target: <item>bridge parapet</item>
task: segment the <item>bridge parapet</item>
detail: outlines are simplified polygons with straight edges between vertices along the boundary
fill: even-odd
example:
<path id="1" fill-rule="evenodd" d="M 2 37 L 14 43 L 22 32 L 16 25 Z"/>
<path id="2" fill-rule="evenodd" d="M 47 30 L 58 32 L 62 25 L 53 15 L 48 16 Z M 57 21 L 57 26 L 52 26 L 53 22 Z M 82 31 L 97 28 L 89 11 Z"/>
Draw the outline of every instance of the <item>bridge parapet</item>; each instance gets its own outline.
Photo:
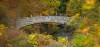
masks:
<path id="1" fill-rule="evenodd" d="M 17 29 L 19 29 L 25 26 L 32 24 L 45 22 L 54 22 L 62 24 L 66 24 L 70 25 L 71 24 L 70 21 L 71 20 L 73 19 L 71 17 L 61 16 L 36 16 L 34 17 L 30 17 L 19 19 L 17 20 L 16 25 Z"/>

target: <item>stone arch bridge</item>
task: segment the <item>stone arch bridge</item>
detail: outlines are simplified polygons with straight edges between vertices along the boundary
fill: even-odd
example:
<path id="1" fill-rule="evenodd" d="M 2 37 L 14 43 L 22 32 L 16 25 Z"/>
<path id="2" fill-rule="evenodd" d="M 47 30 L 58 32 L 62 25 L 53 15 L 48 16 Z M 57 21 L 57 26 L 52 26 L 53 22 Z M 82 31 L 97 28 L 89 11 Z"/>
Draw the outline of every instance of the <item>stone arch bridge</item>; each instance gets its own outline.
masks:
<path id="1" fill-rule="evenodd" d="M 34 17 L 29 17 L 25 18 L 17 19 L 16 25 L 17 29 L 19 29 L 28 25 L 37 23 L 48 22 L 54 22 L 58 23 L 63 24 L 71 25 L 70 21 L 73 20 L 71 17 L 61 16 L 34 16 L 36 17 L 32 16 Z"/>

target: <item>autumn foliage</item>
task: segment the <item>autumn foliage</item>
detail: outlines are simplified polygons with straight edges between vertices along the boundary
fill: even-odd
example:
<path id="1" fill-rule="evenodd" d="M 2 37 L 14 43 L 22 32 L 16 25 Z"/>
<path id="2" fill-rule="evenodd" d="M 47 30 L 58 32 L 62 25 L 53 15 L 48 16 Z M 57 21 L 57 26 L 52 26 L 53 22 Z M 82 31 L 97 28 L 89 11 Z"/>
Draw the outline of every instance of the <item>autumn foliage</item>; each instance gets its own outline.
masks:
<path id="1" fill-rule="evenodd" d="M 0 0 L 0 47 L 100 47 L 100 0 L 67 0 L 69 1 L 65 0 Z M 26 26 L 19 30 L 15 28 L 15 25 L 17 18 L 29 17 L 34 16 L 49 16 L 47 15 L 52 16 L 67 16 L 72 18 L 73 19 L 69 22 L 73 24 L 71 25 L 65 25 L 67 24 L 62 25 L 57 23 L 39 23 Z M 76 24 L 72 23 L 74 22 L 73 20 L 76 20 L 77 22 Z M 67 36 L 63 36 L 65 35 L 65 32 Z"/>

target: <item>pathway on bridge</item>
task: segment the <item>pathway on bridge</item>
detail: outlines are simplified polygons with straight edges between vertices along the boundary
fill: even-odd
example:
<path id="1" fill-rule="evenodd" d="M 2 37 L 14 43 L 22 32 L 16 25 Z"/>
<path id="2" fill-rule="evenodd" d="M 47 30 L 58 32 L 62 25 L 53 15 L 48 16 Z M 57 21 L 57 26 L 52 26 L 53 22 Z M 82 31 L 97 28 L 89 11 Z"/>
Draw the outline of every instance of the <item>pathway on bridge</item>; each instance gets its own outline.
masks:
<path id="1" fill-rule="evenodd" d="M 69 22 L 73 19 L 71 17 L 61 16 L 34 16 L 36 17 L 32 17 L 22 18 L 17 20 L 16 25 L 17 29 L 19 29 L 28 25 L 38 23 L 49 22 L 53 22 L 62 24 L 66 24 L 70 25 L 71 23 Z"/>

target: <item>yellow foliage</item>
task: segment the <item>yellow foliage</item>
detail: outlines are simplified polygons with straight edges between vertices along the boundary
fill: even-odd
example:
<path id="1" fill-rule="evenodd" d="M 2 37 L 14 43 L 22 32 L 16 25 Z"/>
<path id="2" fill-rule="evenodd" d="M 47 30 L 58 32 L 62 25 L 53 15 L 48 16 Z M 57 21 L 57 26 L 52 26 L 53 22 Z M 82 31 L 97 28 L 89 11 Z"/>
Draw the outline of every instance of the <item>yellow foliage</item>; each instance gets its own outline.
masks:
<path id="1" fill-rule="evenodd" d="M 10 44 L 6 44 L 9 46 L 7 47 L 14 47 Z"/>
<path id="2" fill-rule="evenodd" d="M 48 15 L 49 14 L 48 10 L 44 11 L 41 13 L 44 15 Z"/>
<path id="3" fill-rule="evenodd" d="M 100 36 L 100 31 L 99 29 L 98 36 Z"/>
<path id="4" fill-rule="evenodd" d="M 36 41 L 32 42 L 36 36 L 36 34 L 33 34 L 29 35 L 29 40 L 27 41 L 33 44 L 38 45 L 38 42 Z"/>
<path id="5" fill-rule="evenodd" d="M 0 30 L 0 36 L 2 36 L 2 32 Z"/>
<path id="6" fill-rule="evenodd" d="M 99 38 L 100 36 L 100 26 L 98 30 L 97 28 L 96 36 L 97 34 Z"/>
<path id="7" fill-rule="evenodd" d="M 80 15 L 81 14 L 77 13 L 73 16 L 72 15 L 72 20 L 70 20 L 70 22 L 74 22 L 72 21 L 76 19 L 79 18 Z"/>
<path id="8" fill-rule="evenodd" d="M 6 27 L 4 24 L 0 24 L 0 30 L 4 30 Z"/>
<path id="9" fill-rule="evenodd" d="M 100 25 L 98 24 L 94 24 L 94 28 L 99 32 L 100 32 Z"/>
<path id="10" fill-rule="evenodd" d="M 85 2 L 87 3 L 83 4 L 82 9 L 85 10 L 83 9 L 90 10 L 94 8 L 94 3 L 95 5 L 96 0 L 86 0 Z"/>
<path id="11" fill-rule="evenodd" d="M 49 12 L 52 16 L 55 12 L 53 9 L 50 9 Z"/>
<path id="12" fill-rule="evenodd" d="M 77 13 L 73 16 L 72 17 L 73 19 L 77 19 L 80 15 L 81 14 Z"/>
<path id="13" fill-rule="evenodd" d="M 92 47 L 100 47 L 100 45 L 98 44 L 96 44 Z"/>
<path id="14" fill-rule="evenodd" d="M 97 0 L 86 0 L 86 4 L 94 5 L 96 1 Z"/>
<path id="15" fill-rule="evenodd" d="M 86 9 L 86 10 L 90 10 L 94 8 L 94 6 L 83 4 L 83 7 L 82 5 L 83 10 Z"/>
<path id="16" fill-rule="evenodd" d="M 100 25 L 98 24 L 94 24 L 94 28 L 96 31 L 95 30 L 95 35 L 99 36 L 100 38 Z"/>
<path id="17" fill-rule="evenodd" d="M 86 40 L 85 42 L 84 40 L 84 45 L 87 45 L 89 41 L 90 40 Z"/>
<path id="18" fill-rule="evenodd" d="M 32 40 L 35 36 L 36 35 L 31 35 L 33 34 L 29 35 L 29 40 Z"/>
<path id="19" fill-rule="evenodd" d="M 0 36 L 4 35 L 3 34 L 3 32 L 6 28 L 7 27 L 3 24 L 0 24 Z"/>
<path id="20" fill-rule="evenodd" d="M 58 42 L 64 43 L 62 42 L 68 42 L 68 38 L 66 38 L 58 37 Z"/>
<path id="21" fill-rule="evenodd" d="M 90 36 L 82 43 L 86 46 L 90 43 L 92 42 L 93 44 L 93 36 L 92 35 L 88 35 Z"/>
<path id="22" fill-rule="evenodd" d="M 92 27 L 87 27 L 81 30 L 80 28 L 79 32 L 83 33 L 87 33 L 90 29 Z"/>
<path id="23" fill-rule="evenodd" d="M 37 46 L 43 46 L 43 47 L 48 44 L 48 43 L 52 41 L 52 36 L 50 35 L 36 34 L 32 34 L 28 36 L 28 42 L 34 45 L 34 47 Z"/>

